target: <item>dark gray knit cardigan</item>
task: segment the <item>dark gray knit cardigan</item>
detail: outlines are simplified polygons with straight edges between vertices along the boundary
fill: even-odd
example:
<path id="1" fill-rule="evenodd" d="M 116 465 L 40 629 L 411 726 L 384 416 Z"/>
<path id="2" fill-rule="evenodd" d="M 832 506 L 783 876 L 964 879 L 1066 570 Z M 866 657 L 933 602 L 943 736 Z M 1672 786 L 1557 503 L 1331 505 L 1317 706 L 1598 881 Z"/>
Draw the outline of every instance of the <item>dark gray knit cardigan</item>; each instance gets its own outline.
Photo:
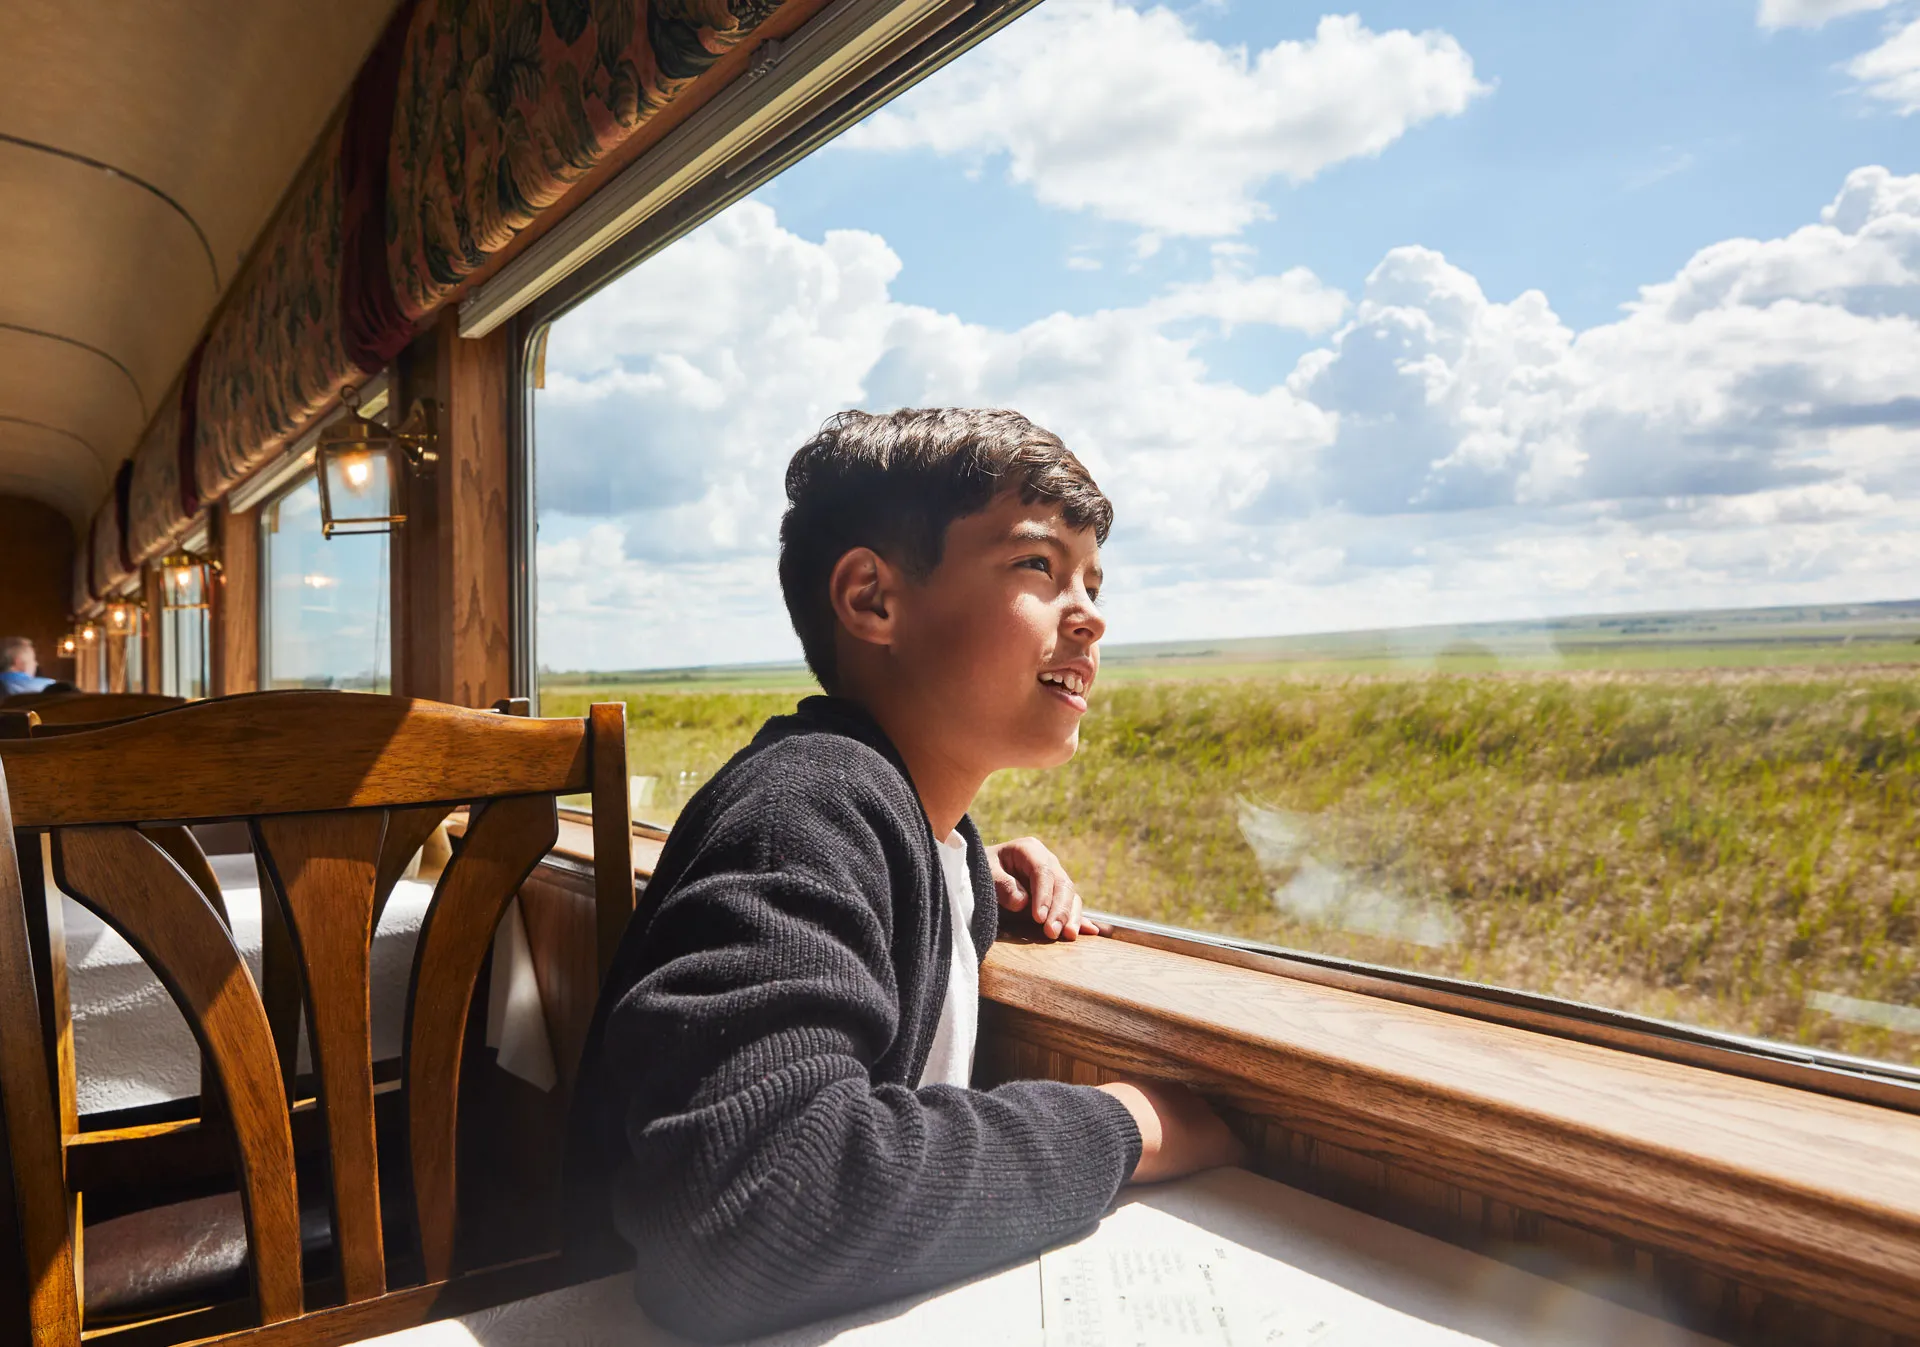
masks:
<path id="1" fill-rule="evenodd" d="M 819 696 L 769 723 L 691 801 L 675 827 L 604 985 L 580 1072 L 567 1169 L 579 1249 L 603 1267 L 612 1251 L 635 1270 L 635 1297 L 658 1324 L 707 1341 L 744 1337 L 870 1305 L 1018 1260 L 1091 1226 L 1136 1165 L 1141 1139 L 1124 1105 L 1093 1088 L 1026 1081 L 983 1092 L 938 1085 L 914 1089 L 931 1047 L 948 981 L 952 932 L 933 835 L 900 758 L 875 723 L 854 703 Z M 970 821 L 962 822 L 974 887 L 973 942 L 983 957 L 995 934 L 998 915 L 982 841 Z"/>

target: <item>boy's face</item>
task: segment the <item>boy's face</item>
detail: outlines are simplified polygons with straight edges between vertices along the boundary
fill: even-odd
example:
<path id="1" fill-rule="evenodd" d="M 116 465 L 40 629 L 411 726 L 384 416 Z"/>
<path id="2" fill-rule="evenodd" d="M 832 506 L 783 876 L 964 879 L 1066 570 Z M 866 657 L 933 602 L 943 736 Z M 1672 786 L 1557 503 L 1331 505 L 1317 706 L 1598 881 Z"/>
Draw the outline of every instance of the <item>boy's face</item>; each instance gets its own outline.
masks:
<path id="1" fill-rule="evenodd" d="M 1076 750 L 1078 729 L 1097 670 L 1104 619 L 1095 605 L 1102 578 L 1095 536 L 1067 524 L 1054 503 L 1023 504 L 1015 490 L 999 494 L 985 511 L 950 524 L 940 563 L 922 583 L 905 582 L 897 592 L 889 650 L 899 706 L 949 755 L 984 773 L 1012 767 L 1050 767 L 1069 761 Z"/>

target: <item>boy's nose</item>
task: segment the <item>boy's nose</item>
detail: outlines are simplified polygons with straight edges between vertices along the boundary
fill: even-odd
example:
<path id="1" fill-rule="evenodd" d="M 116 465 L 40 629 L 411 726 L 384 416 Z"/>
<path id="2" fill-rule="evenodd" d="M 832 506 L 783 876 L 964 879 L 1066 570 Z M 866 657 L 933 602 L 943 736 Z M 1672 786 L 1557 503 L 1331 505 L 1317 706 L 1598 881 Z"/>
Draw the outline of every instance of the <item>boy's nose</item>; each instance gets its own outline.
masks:
<path id="1" fill-rule="evenodd" d="M 1096 642 L 1103 637 L 1107 625 L 1105 619 L 1092 599 L 1083 594 L 1068 616 L 1068 628 L 1075 636 L 1090 642 Z"/>

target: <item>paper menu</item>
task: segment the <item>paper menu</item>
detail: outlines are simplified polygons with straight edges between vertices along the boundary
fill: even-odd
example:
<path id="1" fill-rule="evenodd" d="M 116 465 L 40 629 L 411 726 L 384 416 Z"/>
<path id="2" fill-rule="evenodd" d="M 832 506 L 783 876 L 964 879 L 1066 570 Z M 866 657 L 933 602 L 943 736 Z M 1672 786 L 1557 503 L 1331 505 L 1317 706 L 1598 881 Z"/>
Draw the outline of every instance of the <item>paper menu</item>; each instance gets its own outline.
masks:
<path id="1" fill-rule="evenodd" d="M 1043 1254 L 1040 1264 L 1046 1347 L 1311 1347 L 1331 1335 L 1334 1324 L 1323 1315 L 1259 1293 L 1244 1251 L 1233 1245 L 1157 1240 L 1094 1240 Z"/>

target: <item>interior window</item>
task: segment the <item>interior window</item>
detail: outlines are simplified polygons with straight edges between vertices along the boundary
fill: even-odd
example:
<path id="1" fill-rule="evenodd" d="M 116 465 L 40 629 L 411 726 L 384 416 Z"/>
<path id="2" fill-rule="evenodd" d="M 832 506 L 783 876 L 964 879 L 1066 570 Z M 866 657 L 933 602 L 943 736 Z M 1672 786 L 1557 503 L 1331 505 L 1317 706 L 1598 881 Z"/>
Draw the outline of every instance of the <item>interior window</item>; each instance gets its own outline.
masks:
<path id="1" fill-rule="evenodd" d="M 163 609 L 160 620 L 159 637 L 161 644 L 162 694 L 198 700 L 208 695 L 209 685 L 208 609 L 204 607 Z"/>
<path id="2" fill-rule="evenodd" d="M 538 685 L 548 714 L 621 695 L 631 712 L 636 810 L 661 824 L 757 725 L 809 689 L 773 566 L 785 459 L 828 415 L 847 407 L 1007 405 L 1061 434 L 1112 497 L 1104 661 L 1072 765 L 992 780 L 974 813 L 989 838 L 1039 833 L 1103 911 L 1343 958 L 1500 985 L 1735 1033 L 1920 1064 L 1920 427 L 1911 396 L 1920 340 L 1920 172 L 1912 141 L 1913 86 L 1874 75 L 1885 18 L 1834 5 L 1804 22 L 1646 0 L 1599 7 L 1424 6 L 1412 30 L 1390 15 L 1315 19 L 1298 8 L 1055 0 L 998 35 L 554 322 L 536 402 Z"/>
<path id="3" fill-rule="evenodd" d="M 385 692 L 391 687 L 388 549 L 387 534 L 322 534 L 318 482 L 310 472 L 262 508 L 262 686 L 268 688 L 333 688 Z"/>
<path id="4" fill-rule="evenodd" d="M 146 692 L 145 630 L 147 619 L 145 609 L 128 604 L 127 629 L 120 639 L 123 653 L 124 690 L 130 693 Z"/>

